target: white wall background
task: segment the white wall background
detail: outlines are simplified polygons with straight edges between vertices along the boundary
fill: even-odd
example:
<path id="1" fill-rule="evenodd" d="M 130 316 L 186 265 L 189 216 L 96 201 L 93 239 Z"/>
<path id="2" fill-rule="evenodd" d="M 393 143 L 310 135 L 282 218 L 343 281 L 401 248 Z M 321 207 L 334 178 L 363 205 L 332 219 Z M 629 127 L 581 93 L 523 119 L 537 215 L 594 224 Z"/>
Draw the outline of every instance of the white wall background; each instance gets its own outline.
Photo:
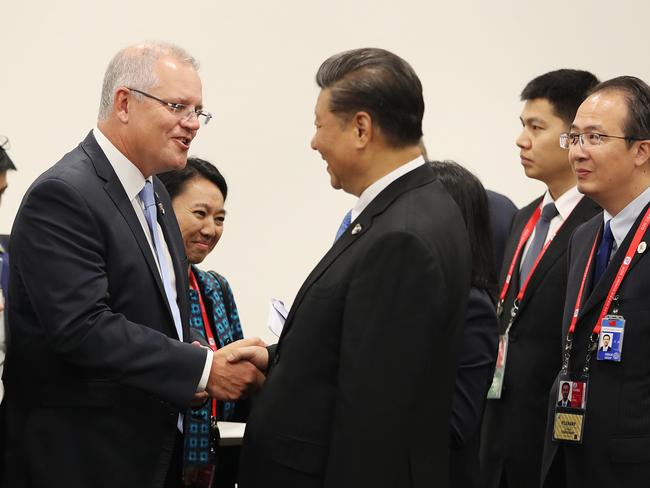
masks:
<path id="1" fill-rule="evenodd" d="M 264 324 L 271 296 L 291 301 L 305 277 L 330 245 L 343 214 L 355 203 L 353 197 L 331 189 L 323 160 L 308 147 L 313 131 L 313 109 L 318 90 L 313 79 L 318 66 L 329 55 L 351 48 L 374 46 L 390 49 L 411 63 L 424 84 L 426 108 L 424 130 L 430 158 L 453 158 L 471 168 L 489 188 L 505 193 L 520 207 L 542 192 L 543 185 L 524 178 L 514 141 L 519 131 L 520 91 L 530 79 L 549 70 L 566 67 L 588 69 L 604 80 L 625 73 L 650 81 L 648 27 L 649 3 L 643 1 L 523 0 L 486 1 L 388 0 L 185 1 L 66 0 L 48 1 L 5 1 L 0 10 L 0 133 L 11 138 L 10 154 L 20 171 L 9 175 L 10 186 L 0 208 L 0 232 L 8 232 L 24 192 L 33 180 L 79 142 L 95 123 L 103 71 L 117 49 L 139 40 L 165 40 L 184 46 L 201 61 L 205 106 L 216 115 L 211 124 L 199 132 L 190 152 L 215 162 L 227 178 L 231 192 L 227 202 L 228 217 L 224 237 L 204 265 L 226 275 L 234 288 L 246 334 L 272 339 Z"/>

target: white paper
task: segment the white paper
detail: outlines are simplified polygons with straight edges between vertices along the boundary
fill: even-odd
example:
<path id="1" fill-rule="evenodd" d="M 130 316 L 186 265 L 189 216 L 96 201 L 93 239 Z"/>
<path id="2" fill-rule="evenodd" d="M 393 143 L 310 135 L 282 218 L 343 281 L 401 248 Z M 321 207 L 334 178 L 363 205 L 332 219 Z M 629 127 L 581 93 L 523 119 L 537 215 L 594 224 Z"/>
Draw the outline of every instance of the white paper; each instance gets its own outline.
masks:
<path id="1" fill-rule="evenodd" d="M 282 301 L 274 298 L 275 299 L 271 299 L 268 318 L 267 325 L 271 332 L 279 338 L 282 332 L 288 313 L 284 304 Z"/>

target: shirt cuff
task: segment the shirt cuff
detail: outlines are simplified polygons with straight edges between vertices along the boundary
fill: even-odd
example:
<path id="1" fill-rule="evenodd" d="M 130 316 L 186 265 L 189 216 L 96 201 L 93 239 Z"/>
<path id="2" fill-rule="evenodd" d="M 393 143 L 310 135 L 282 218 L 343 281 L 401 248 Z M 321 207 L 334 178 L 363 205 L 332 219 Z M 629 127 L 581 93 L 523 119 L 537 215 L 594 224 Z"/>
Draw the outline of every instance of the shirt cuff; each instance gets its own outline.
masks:
<path id="1" fill-rule="evenodd" d="M 205 390 L 207 386 L 209 375 L 211 369 L 213 357 L 213 351 L 209 348 L 205 348 L 207 353 L 206 356 L 206 360 L 203 372 L 197 387 L 197 392 L 201 392 Z"/>

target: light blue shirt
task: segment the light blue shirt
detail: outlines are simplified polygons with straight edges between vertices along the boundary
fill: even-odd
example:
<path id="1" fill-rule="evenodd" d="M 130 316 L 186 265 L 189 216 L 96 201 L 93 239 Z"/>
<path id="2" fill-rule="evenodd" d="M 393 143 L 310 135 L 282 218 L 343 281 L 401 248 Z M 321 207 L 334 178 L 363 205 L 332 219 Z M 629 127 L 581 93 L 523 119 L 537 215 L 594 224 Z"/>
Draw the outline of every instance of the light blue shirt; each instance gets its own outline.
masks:
<path id="1" fill-rule="evenodd" d="M 640 214 L 650 201 L 650 186 L 631 202 L 621 211 L 615 217 L 606 211 L 603 212 L 604 224 L 611 219 L 610 226 L 614 240 L 614 244 L 612 250 L 612 255 L 616 252 L 634 224 Z"/>

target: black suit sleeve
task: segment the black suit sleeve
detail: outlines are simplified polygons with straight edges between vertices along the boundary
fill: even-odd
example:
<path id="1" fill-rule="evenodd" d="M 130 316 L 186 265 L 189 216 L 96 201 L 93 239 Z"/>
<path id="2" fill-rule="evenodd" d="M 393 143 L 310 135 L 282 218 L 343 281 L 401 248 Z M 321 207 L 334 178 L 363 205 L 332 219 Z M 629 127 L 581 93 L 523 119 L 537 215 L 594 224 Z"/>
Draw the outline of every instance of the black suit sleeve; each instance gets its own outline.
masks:
<path id="1" fill-rule="evenodd" d="M 452 406 L 450 446 L 457 447 L 463 446 L 475 436 L 479 429 L 486 400 L 486 395 L 492 379 L 498 350 L 498 325 L 495 310 L 489 295 L 483 290 L 471 288 L 467 308 L 467 316 L 459 356 L 455 390 Z"/>
<path id="2" fill-rule="evenodd" d="M 62 180 L 48 179 L 37 184 L 24 201 L 19 224 L 14 226 L 12 245 L 22 248 L 16 255 L 21 269 L 30 270 L 30 276 L 23 277 L 23 286 L 39 323 L 45 327 L 43 333 L 51 351 L 68 364 L 93 371 L 105 378 L 140 389 L 183 408 L 188 406 L 204 368 L 206 353 L 203 349 L 179 342 L 147 326 L 129 321 L 124 315 L 113 312 L 109 305 L 109 291 L 106 265 L 109 255 L 121 252 L 121 249 L 105 249 L 103 232 L 95 221 L 92 208 L 77 190 Z M 151 303 L 142 303 L 143 307 L 159 306 L 153 297 Z M 124 275 L 124 287 L 129 285 L 129 277 Z"/>

